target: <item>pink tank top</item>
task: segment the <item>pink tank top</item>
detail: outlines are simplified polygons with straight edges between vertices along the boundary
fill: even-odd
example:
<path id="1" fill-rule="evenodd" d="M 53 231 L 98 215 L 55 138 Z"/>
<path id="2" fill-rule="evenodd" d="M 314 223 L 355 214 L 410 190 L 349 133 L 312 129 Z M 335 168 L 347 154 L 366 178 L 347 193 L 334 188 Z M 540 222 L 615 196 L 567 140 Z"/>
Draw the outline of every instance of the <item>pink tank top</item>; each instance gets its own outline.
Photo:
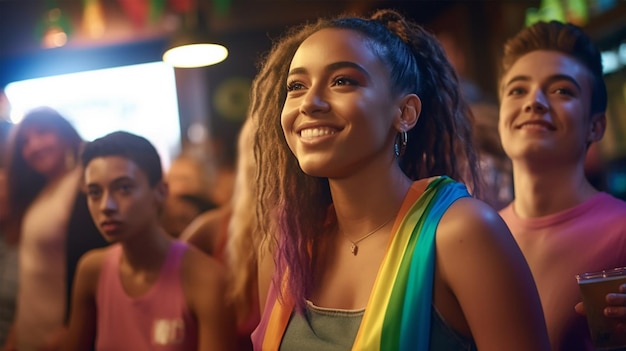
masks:
<path id="1" fill-rule="evenodd" d="M 197 350 L 197 324 L 187 306 L 183 292 L 181 276 L 181 263 L 187 244 L 175 240 L 170 246 L 158 279 L 148 292 L 137 298 L 130 298 L 124 290 L 119 279 L 119 264 L 122 251 L 121 244 L 114 245 L 109 251 L 102 265 L 96 294 L 97 320 L 96 350 L 101 351 L 126 350 L 140 351 L 149 350 L 170 351 Z"/>

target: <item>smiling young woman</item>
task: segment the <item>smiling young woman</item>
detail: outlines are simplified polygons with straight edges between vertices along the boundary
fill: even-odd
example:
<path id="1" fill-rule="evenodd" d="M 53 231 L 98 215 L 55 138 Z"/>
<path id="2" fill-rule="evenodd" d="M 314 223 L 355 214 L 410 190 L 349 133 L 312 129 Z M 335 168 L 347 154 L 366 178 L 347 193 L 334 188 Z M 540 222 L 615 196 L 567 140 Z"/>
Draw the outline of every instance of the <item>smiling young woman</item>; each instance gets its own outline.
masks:
<path id="1" fill-rule="evenodd" d="M 295 28 L 273 47 L 254 82 L 250 114 L 256 121 L 255 152 L 258 173 L 258 228 L 269 245 L 261 250 L 259 290 L 263 309 L 262 321 L 252 337 L 256 349 L 455 350 L 460 349 L 503 350 L 548 350 L 548 340 L 538 297 L 530 271 L 506 226 L 491 207 L 471 196 L 463 182 L 478 193 L 477 156 L 471 138 L 471 114 L 461 95 L 456 77 L 439 44 L 429 32 L 390 10 L 380 10 L 370 18 L 338 17 Z"/>
<path id="2" fill-rule="evenodd" d="M 4 347 L 22 349 L 58 348 L 65 334 L 70 299 L 76 265 L 81 256 L 88 250 L 106 245 L 89 216 L 84 195 L 80 190 L 82 168 L 78 159 L 83 140 L 72 125 L 57 111 L 47 107 L 40 107 L 27 112 L 21 122 L 12 129 L 7 156 L 7 197 L 11 228 L 15 229 L 15 237 L 19 238 L 19 289 L 13 333 Z"/>

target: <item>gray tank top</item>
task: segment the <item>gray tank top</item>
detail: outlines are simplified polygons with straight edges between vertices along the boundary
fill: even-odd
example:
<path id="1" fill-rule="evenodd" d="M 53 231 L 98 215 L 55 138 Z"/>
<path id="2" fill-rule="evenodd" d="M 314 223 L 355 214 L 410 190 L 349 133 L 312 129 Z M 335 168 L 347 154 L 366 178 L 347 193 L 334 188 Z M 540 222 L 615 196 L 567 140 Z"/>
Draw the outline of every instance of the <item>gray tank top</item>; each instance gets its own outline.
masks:
<path id="1" fill-rule="evenodd" d="M 291 317 L 282 340 L 280 350 L 315 351 L 341 351 L 350 350 L 355 338 L 365 310 L 337 310 L 318 307 L 307 301 L 305 316 L 294 312 Z M 447 325 L 437 310 L 433 306 L 431 316 L 430 351 L 477 351 L 474 341 L 460 334 Z"/>

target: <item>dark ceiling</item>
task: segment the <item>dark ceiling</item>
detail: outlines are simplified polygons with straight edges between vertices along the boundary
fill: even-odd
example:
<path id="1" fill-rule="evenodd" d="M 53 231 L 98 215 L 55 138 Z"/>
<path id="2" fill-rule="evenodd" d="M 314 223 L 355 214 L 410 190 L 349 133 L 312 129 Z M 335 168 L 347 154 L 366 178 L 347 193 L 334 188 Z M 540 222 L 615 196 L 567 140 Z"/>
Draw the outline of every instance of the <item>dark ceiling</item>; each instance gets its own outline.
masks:
<path id="1" fill-rule="evenodd" d="M 198 0 L 198 7 L 208 20 L 207 29 L 218 36 L 235 32 L 262 31 L 278 29 L 318 17 L 346 12 L 367 13 L 376 8 L 389 7 L 398 9 L 418 21 L 426 23 L 454 1 L 442 0 L 299 0 Z M 39 49 L 40 39 L 37 32 L 41 27 L 48 9 L 55 7 L 60 8 L 69 21 L 75 36 L 80 36 L 85 0 L 0 0 L 0 57 L 29 53 Z M 188 0 L 100 0 L 104 17 L 108 27 L 103 36 L 94 42 L 111 42 L 133 40 L 165 30 L 166 25 L 155 21 L 140 28 L 128 28 L 131 20 L 129 9 L 124 7 L 123 3 L 134 2 L 140 3 L 163 2 L 160 22 L 165 22 L 170 14 L 174 13 L 172 3 Z M 126 27 L 126 33 L 120 34 L 122 25 Z M 84 42 L 79 45 L 89 44 Z"/>
<path id="2" fill-rule="evenodd" d="M 137 55 L 144 53 L 152 58 L 160 53 L 167 39 L 171 35 L 180 11 L 175 6 L 194 0 L 98 0 L 106 30 L 97 38 L 85 36 L 85 0 L 0 0 L 0 87 L 12 80 L 25 79 L 34 76 L 61 73 L 65 71 L 47 71 L 61 61 L 66 61 L 69 53 L 77 59 L 71 65 L 73 70 L 90 69 L 89 62 L 107 59 L 105 55 L 115 55 L 119 65 L 142 61 Z M 236 37 L 240 41 L 246 37 L 253 38 L 257 35 L 279 34 L 288 26 L 324 16 L 333 15 L 345 12 L 365 14 L 377 8 L 388 7 L 399 10 L 420 23 L 427 23 L 451 5 L 455 1 L 439 0 L 239 0 L 197 0 L 198 10 L 206 20 L 205 30 L 218 38 Z M 52 8 L 60 8 L 69 27 L 69 40 L 66 46 L 60 49 L 46 50 L 42 48 L 42 31 L 47 13 Z M 133 9 L 138 9 L 138 4 L 147 5 L 143 9 L 144 16 L 142 24 L 133 19 Z M 156 19 L 148 20 L 149 6 L 160 3 L 162 7 Z M 121 48 L 118 52 L 110 51 L 111 47 Z"/>

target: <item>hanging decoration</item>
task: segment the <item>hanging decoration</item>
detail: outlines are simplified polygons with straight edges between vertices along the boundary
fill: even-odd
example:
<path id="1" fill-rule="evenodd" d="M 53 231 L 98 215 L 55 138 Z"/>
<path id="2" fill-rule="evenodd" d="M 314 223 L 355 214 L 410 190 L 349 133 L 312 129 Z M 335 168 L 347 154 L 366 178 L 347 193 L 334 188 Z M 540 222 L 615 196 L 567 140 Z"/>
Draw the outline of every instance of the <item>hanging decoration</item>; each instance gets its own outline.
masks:
<path id="1" fill-rule="evenodd" d="M 191 11 L 196 8 L 196 1 L 199 1 L 197 0 L 169 0 L 169 4 L 172 11 L 178 13 L 187 13 Z"/>
<path id="2" fill-rule="evenodd" d="M 158 24 L 162 19 L 166 8 L 173 13 L 181 14 L 188 13 L 197 7 L 198 1 L 204 1 L 208 2 L 211 0 L 118 0 L 122 8 L 135 28 L 144 28 L 147 24 L 151 25 Z M 228 14 L 231 4 L 231 0 L 212 0 L 214 12 L 216 16 L 224 16 Z M 85 0 L 87 3 L 91 0 Z"/>
<path id="3" fill-rule="evenodd" d="M 538 21 L 545 21 L 556 20 L 562 22 L 570 22 L 580 26 L 584 26 L 587 23 L 589 15 L 589 6 L 586 0 L 542 0 L 539 8 L 527 8 L 525 21 L 527 27 Z"/>
<path id="4" fill-rule="evenodd" d="M 148 14 L 150 24 L 155 24 L 159 22 L 162 18 L 164 12 L 166 0 L 151 0 L 150 2 L 149 15 Z"/>
<path id="5" fill-rule="evenodd" d="M 217 16 L 226 16 L 230 10 L 231 0 L 117 0 L 125 15 L 135 29 L 144 29 L 148 26 L 161 24 L 166 10 L 179 14 L 185 14 L 195 9 L 199 1 L 212 2 L 213 13 Z M 36 39 L 45 48 L 57 48 L 66 45 L 69 41 L 72 30 L 71 22 L 66 12 L 62 10 L 55 0 L 46 0 L 46 10 L 37 25 L 35 31 Z M 101 0 L 82 0 L 82 16 L 77 21 L 80 25 L 81 36 L 91 39 L 101 39 L 105 34 L 107 23 L 105 16 L 105 7 L 106 3 Z"/>
<path id="6" fill-rule="evenodd" d="M 83 0 L 83 9 L 82 28 L 87 37 L 91 39 L 96 39 L 100 38 L 104 35 L 105 29 L 105 20 L 102 5 L 100 0 Z"/>
<path id="7" fill-rule="evenodd" d="M 566 12 L 566 16 L 568 21 L 577 25 L 582 26 L 588 22 L 589 12 L 587 0 L 568 0 L 568 8 Z"/>
<path id="8" fill-rule="evenodd" d="M 223 17 L 227 15 L 230 9 L 230 4 L 231 0 L 213 0 L 214 5 L 213 7 L 215 11 L 215 14 L 220 17 Z"/>
<path id="9" fill-rule="evenodd" d="M 45 48 L 56 48 L 64 46 L 67 43 L 71 30 L 70 22 L 59 6 L 56 5 L 55 1 L 49 0 L 47 3 L 47 9 L 42 19 L 38 24 L 36 28 L 36 35 L 41 41 L 42 46 Z"/>
<path id="10" fill-rule="evenodd" d="M 127 17 L 128 17 L 131 23 L 134 28 L 143 28 L 146 24 L 148 16 L 149 10 L 149 0 L 118 0 Z"/>

